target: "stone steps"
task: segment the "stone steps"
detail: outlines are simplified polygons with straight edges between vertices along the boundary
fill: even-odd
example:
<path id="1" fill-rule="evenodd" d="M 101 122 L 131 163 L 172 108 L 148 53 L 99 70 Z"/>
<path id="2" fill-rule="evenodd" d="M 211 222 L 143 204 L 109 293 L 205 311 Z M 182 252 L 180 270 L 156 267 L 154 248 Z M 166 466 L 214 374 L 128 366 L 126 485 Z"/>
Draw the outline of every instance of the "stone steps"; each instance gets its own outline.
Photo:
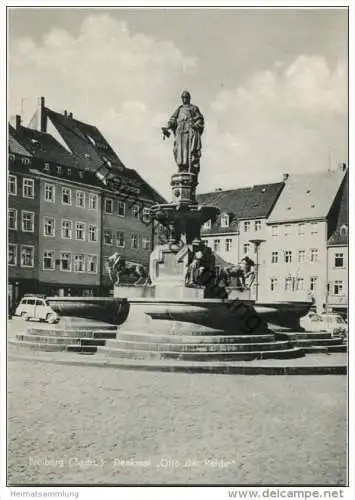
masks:
<path id="1" fill-rule="evenodd" d="M 97 352 L 106 356 L 128 359 L 143 360 L 170 360 L 199 361 L 207 362 L 223 361 L 227 362 L 232 361 L 244 361 L 258 359 L 286 359 L 304 356 L 303 349 L 291 348 L 281 350 L 267 351 L 229 352 L 185 352 L 153 351 L 133 349 L 123 349 L 105 346 L 97 348 Z"/>
<path id="2" fill-rule="evenodd" d="M 167 343 L 158 343 L 130 341 L 118 339 L 119 340 L 109 340 L 105 343 L 107 348 L 113 348 L 130 350 L 147 351 L 173 353 L 220 353 L 241 352 L 272 351 L 287 349 L 291 346 L 289 341 L 256 342 L 243 343 L 242 342 L 225 344 L 221 343 Z"/>
<path id="3" fill-rule="evenodd" d="M 273 333 L 254 335 L 192 335 L 156 334 L 126 331 L 122 332 L 118 331 L 117 338 L 119 340 L 131 341 L 149 343 L 156 343 L 191 344 L 222 344 L 245 343 L 274 342 L 275 336 Z"/>
<path id="4" fill-rule="evenodd" d="M 343 339 L 341 338 L 333 338 L 329 339 L 312 339 L 292 340 L 291 343 L 295 346 L 299 347 L 320 346 L 327 346 L 342 345 L 343 343 Z"/>
<path id="5" fill-rule="evenodd" d="M 308 339 L 329 339 L 334 338 L 332 334 L 328 332 L 281 332 L 287 335 L 290 339 L 295 339 L 299 340 Z"/>
<path id="6" fill-rule="evenodd" d="M 113 329 L 104 329 L 100 328 L 92 330 L 87 328 L 79 329 L 74 328 L 70 329 L 58 329 L 36 328 L 28 328 L 25 334 L 31 335 L 47 337 L 51 336 L 55 337 L 72 338 L 83 338 L 106 339 L 112 339 L 116 338 L 117 334 L 117 328 Z"/>

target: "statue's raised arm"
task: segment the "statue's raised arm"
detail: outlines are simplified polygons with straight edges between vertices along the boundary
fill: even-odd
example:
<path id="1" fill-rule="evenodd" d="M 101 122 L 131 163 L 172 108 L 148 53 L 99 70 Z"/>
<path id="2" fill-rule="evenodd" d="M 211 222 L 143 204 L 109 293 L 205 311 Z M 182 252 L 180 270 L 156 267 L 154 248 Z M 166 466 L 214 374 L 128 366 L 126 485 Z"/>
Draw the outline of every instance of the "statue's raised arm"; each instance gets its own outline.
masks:
<path id="1" fill-rule="evenodd" d="M 182 103 L 169 119 L 167 126 L 162 128 L 163 137 L 170 137 L 170 129 L 174 135 L 174 142 L 173 151 L 175 160 L 180 172 L 189 172 L 198 174 L 200 168 L 201 146 L 201 136 L 204 130 L 204 118 L 199 109 L 196 105 L 191 104 L 191 97 L 189 91 L 184 91 L 181 96 Z"/>

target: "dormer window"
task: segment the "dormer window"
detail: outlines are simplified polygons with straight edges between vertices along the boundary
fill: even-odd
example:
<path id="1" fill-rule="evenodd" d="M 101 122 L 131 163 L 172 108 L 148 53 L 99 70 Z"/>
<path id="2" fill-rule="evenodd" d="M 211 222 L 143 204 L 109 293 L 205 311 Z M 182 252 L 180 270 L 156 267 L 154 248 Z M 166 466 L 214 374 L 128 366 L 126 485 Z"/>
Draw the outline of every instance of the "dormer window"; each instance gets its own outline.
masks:
<path id="1" fill-rule="evenodd" d="M 347 225 L 342 225 L 340 228 L 340 235 L 343 236 L 347 236 L 348 234 L 348 229 Z"/>
<path id="2" fill-rule="evenodd" d="M 230 221 L 229 220 L 229 215 L 225 213 L 221 215 L 221 227 L 224 228 L 228 228 L 229 226 Z"/>
<path id="3" fill-rule="evenodd" d="M 211 229 L 212 225 L 211 220 L 208 220 L 208 221 L 204 223 L 203 228 L 204 230 L 208 230 Z"/>
<path id="4" fill-rule="evenodd" d="M 45 171 L 49 172 L 50 170 L 50 164 L 46 162 L 44 164 L 44 171 Z"/>
<path id="5" fill-rule="evenodd" d="M 28 166 L 30 164 L 30 160 L 27 158 L 23 158 L 22 160 L 22 164 Z"/>

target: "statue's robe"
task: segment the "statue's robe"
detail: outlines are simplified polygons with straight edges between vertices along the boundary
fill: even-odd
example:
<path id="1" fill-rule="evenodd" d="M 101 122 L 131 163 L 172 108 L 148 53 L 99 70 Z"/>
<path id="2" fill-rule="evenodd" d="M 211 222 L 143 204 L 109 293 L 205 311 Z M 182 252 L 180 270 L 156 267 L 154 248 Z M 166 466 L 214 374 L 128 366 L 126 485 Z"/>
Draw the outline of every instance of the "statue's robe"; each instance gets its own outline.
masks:
<path id="1" fill-rule="evenodd" d="M 175 159 L 180 171 L 186 171 L 194 173 L 198 173 L 201 154 L 201 138 L 204 128 L 204 119 L 198 107 L 192 104 L 182 105 L 172 114 L 167 126 L 174 132 L 175 138 L 173 151 Z"/>

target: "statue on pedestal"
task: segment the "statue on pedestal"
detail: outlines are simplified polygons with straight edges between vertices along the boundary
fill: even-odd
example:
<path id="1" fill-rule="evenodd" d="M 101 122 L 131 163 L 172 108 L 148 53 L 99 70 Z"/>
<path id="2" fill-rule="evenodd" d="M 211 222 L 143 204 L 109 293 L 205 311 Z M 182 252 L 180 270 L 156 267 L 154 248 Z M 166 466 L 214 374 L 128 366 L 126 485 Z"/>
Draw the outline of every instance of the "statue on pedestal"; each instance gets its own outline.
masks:
<path id="1" fill-rule="evenodd" d="M 183 104 L 178 107 L 169 120 L 167 126 L 162 128 L 163 138 L 170 137 L 170 129 L 173 133 L 175 138 L 174 142 L 173 151 L 175 160 L 180 172 L 188 172 L 198 175 L 200 168 L 201 146 L 201 138 L 204 128 L 204 118 L 199 109 L 196 105 L 190 104 L 191 97 L 189 91 L 184 91 L 181 96 Z"/>

